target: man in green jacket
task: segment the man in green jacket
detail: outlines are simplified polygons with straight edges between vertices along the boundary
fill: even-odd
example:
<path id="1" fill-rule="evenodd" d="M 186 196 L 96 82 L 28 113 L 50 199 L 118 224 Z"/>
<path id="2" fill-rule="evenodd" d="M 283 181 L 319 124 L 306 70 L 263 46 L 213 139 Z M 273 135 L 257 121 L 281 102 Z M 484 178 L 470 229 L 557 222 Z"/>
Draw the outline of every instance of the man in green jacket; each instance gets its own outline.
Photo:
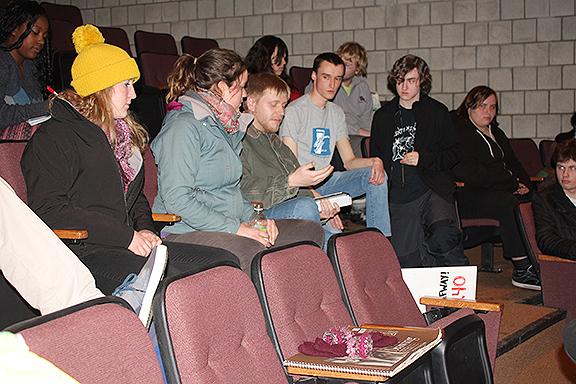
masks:
<path id="1" fill-rule="evenodd" d="M 340 209 L 326 200 L 320 200 L 322 206 L 320 213 L 313 198 L 321 196 L 311 187 L 320 183 L 333 172 L 331 165 L 316 171 L 314 161 L 300 166 L 295 156 L 276 134 L 284 115 L 284 108 L 289 98 L 289 87 L 282 79 L 272 74 L 262 73 L 250 75 L 246 88 L 247 96 L 245 107 L 254 117 L 243 140 L 243 150 L 241 154 L 243 169 L 240 189 L 248 201 L 262 201 L 267 218 L 276 219 L 301 219 L 317 221 L 328 220 L 325 226 L 326 240 L 333 233 L 341 232 L 343 226 L 338 213 Z"/>

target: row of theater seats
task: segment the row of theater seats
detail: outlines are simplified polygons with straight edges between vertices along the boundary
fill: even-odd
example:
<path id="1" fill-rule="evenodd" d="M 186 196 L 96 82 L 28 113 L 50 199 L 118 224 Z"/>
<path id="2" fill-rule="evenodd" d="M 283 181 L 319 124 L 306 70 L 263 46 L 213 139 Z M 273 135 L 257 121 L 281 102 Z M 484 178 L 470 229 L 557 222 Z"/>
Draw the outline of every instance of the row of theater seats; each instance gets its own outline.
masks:
<path id="1" fill-rule="evenodd" d="M 0 142 L 0 176 L 10 184 L 20 199 L 27 203 L 27 194 L 26 185 L 20 167 L 20 161 L 27 142 Z M 37 316 L 38 312 L 29 306 L 21 296 L 9 285 L 0 272 L 0 308 L 12 308 L 8 311 L 0 310 L 0 329 L 21 320 Z M 144 156 L 145 181 L 144 190 L 145 195 L 152 206 L 157 193 L 157 168 L 152 153 L 147 146 Z M 85 229 L 62 231 L 64 233 L 57 233 L 64 242 L 78 242 L 86 239 L 89 235 Z M 153 219 L 155 224 L 159 229 L 166 225 L 170 225 L 180 220 L 179 216 L 172 214 L 163 214 L 153 213 Z M 30 235 L 33 242 L 33 234 Z"/>
<path id="2" fill-rule="evenodd" d="M 167 77 L 179 55 L 176 41 L 172 35 L 164 33 L 157 33 L 142 31 L 136 31 L 134 35 L 134 42 L 136 50 L 136 57 L 141 73 L 141 79 L 136 85 L 137 98 L 133 101 L 131 108 L 140 122 L 146 127 L 152 139 L 158 134 L 165 112 L 165 105 L 164 101 L 167 85 Z M 53 76 L 52 88 L 58 91 L 68 88 L 71 82 L 71 67 L 76 55 L 71 37 L 75 28 L 83 24 L 82 16 L 80 10 L 72 5 L 64 5 L 48 3 L 42 3 L 50 21 L 51 29 L 51 41 L 50 46 L 52 50 Z M 213 39 L 184 36 L 180 41 L 182 52 L 190 54 L 196 57 L 209 49 L 218 47 L 217 41 Z M 99 27 L 107 43 L 121 47 L 132 56 L 132 52 L 128 35 L 122 28 L 108 27 Z"/>
<path id="3" fill-rule="evenodd" d="M 237 382 L 239 377 L 245 383 L 288 383 L 280 362 L 297 352 L 298 345 L 305 341 L 312 341 L 330 327 L 368 323 L 442 328 L 444 335 L 442 343 L 412 369 L 407 369 L 387 382 L 394 383 L 493 383 L 492 372 L 501 313 L 499 305 L 474 303 L 468 309 L 459 309 L 429 325 L 418 309 L 402 279 L 399 264 L 388 240 L 376 230 L 366 230 L 340 235 L 331 240 L 329 256 L 312 243 L 299 243 L 279 249 L 267 250 L 256 256 L 252 264 L 252 280 L 235 265 L 227 264 L 164 279 L 155 295 L 153 307 L 155 329 L 168 383 L 224 383 Z M 118 382 L 129 383 L 162 383 L 162 376 L 144 328 L 135 315 L 123 307 L 124 302 L 114 298 L 105 298 L 92 301 L 49 315 L 11 326 L 9 330 L 22 333 L 33 351 L 53 362 L 82 383 Z"/>

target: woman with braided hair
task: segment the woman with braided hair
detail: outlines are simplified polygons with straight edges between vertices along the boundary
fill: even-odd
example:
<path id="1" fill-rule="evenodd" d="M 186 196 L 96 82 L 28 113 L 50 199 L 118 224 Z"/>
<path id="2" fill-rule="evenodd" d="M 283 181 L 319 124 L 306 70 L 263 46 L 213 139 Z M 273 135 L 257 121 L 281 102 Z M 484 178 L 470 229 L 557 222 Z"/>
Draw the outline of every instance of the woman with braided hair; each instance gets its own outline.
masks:
<path id="1" fill-rule="evenodd" d="M 46 114 L 48 110 L 48 102 L 43 100 L 41 83 L 46 86 L 49 71 L 47 47 L 46 46 L 49 24 L 43 8 L 35 1 L 12 0 L 5 8 L 0 9 L 0 71 L 0 139 L 28 139 L 32 132 L 30 126 L 25 123 L 28 119 Z"/>

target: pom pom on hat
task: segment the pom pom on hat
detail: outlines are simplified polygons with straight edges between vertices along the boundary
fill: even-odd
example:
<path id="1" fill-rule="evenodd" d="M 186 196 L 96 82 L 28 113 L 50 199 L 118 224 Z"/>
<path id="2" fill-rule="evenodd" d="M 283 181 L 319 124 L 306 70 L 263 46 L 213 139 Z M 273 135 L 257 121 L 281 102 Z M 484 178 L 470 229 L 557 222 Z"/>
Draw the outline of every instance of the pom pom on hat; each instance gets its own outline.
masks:
<path id="1" fill-rule="evenodd" d="M 72 35 L 73 44 L 77 53 L 79 53 L 86 47 L 91 45 L 105 42 L 104 38 L 100 31 L 94 25 L 87 24 L 76 28 Z"/>
<path id="2" fill-rule="evenodd" d="M 77 27 L 72 36 L 73 42 L 78 55 L 74 61 L 71 69 L 72 79 L 71 85 L 80 96 L 84 97 L 113 86 L 123 81 L 133 79 L 135 81 L 139 79 L 140 73 L 137 65 L 134 59 L 127 54 L 124 50 L 116 46 L 105 43 L 102 34 L 95 26 L 87 24 L 82 26 Z"/>

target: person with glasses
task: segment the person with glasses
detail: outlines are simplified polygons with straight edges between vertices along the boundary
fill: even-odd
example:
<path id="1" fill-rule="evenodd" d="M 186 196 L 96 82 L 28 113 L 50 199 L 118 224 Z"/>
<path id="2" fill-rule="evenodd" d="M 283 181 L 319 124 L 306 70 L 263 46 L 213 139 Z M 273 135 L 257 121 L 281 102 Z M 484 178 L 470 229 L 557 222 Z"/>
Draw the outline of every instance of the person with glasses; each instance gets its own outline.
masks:
<path id="1" fill-rule="evenodd" d="M 454 177 L 450 171 L 459 159 L 453 125 L 445 105 L 428 96 L 432 83 L 429 67 L 422 58 L 412 55 L 406 55 L 397 60 L 388 75 L 388 89 L 396 96 L 376 112 L 372 122 L 370 149 L 372 155 L 377 156 L 383 161 L 389 180 L 389 201 L 392 236 L 392 244 L 402 267 L 468 265 L 468 260 L 463 252 L 462 238 L 454 203 Z"/>
<path id="2" fill-rule="evenodd" d="M 536 228 L 536 236 L 538 247 L 543 253 L 568 259 L 576 260 L 576 139 L 570 139 L 559 143 L 552 155 L 552 166 L 555 170 L 557 183 L 535 195 L 533 199 L 533 204 Z"/>
<path id="3" fill-rule="evenodd" d="M 540 283 L 537 275 L 527 256 L 515 218 L 514 209 L 520 201 L 530 200 L 531 183 L 528 175 L 516 157 L 504 132 L 497 123 L 498 101 L 496 92 L 487 86 L 479 85 L 470 90 L 457 110 L 453 111 L 452 115 L 461 152 L 460 160 L 454 171 L 458 180 L 464 182 L 464 186 L 457 194 L 459 207 L 462 218 L 494 218 L 500 222 L 500 237 L 502 241 L 504 257 L 512 262 L 514 269 L 512 276 L 512 284 L 517 287 L 536 290 L 540 290 Z"/>

